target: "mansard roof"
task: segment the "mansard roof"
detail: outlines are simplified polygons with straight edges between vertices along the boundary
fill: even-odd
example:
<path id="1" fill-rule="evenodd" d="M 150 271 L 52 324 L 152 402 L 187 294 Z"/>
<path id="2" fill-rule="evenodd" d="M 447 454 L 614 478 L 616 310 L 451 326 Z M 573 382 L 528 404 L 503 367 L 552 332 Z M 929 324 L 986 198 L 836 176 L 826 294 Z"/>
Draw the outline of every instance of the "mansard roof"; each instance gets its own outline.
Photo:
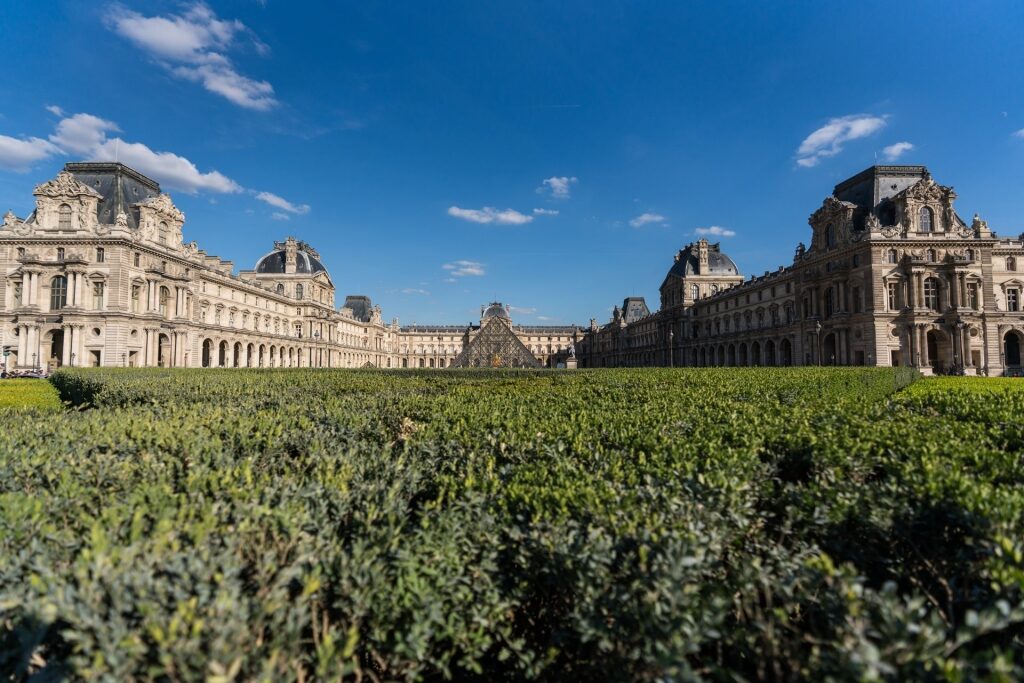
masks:
<path id="1" fill-rule="evenodd" d="M 931 175 L 926 167 L 921 165 L 874 165 L 836 185 L 832 194 L 839 200 L 851 203 L 862 209 L 873 209 L 894 196 L 925 179 L 930 179 Z"/>
<path id="2" fill-rule="evenodd" d="M 668 273 L 667 277 L 688 277 L 698 275 L 717 275 L 734 276 L 739 275 L 739 270 L 734 261 L 721 251 L 720 243 L 708 244 L 708 261 L 709 267 L 707 272 L 699 272 L 699 260 L 696 243 L 691 243 L 679 252 L 675 262 Z"/>
<path id="3" fill-rule="evenodd" d="M 137 229 L 139 213 L 134 204 L 157 198 L 161 195 L 159 184 L 135 170 L 118 162 L 70 162 L 65 164 L 64 170 L 71 173 L 78 181 L 95 191 L 102 197 L 98 204 L 97 215 L 98 223 L 106 225 L 114 224 L 119 213 L 123 212 L 127 216 L 129 228 Z"/>

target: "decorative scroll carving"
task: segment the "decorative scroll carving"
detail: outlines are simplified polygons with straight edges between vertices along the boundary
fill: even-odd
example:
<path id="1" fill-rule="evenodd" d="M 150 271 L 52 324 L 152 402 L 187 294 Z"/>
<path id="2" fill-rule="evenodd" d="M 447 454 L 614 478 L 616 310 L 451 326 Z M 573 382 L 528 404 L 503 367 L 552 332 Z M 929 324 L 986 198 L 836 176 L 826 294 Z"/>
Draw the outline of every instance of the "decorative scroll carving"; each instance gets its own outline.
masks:
<path id="1" fill-rule="evenodd" d="M 36 187 L 34 193 L 37 197 L 42 196 L 53 198 L 80 197 L 84 195 L 98 199 L 103 198 L 96 190 L 80 182 L 69 171 L 61 171 L 55 178 Z"/>

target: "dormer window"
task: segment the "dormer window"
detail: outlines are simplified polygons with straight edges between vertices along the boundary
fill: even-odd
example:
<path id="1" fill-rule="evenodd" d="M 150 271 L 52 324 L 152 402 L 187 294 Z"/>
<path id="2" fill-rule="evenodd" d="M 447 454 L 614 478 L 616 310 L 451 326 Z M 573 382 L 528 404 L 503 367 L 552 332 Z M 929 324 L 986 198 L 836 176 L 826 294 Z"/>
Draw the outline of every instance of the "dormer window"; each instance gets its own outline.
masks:
<path id="1" fill-rule="evenodd" d="M 934 217 L 933 210 L 929 207 L 921 207 L 919 214 L 919 232 L 924 232 L 929 233 L 933 231 Z"/>
<path id="2" fill-rule="evenodd" d="M 62 231 L 70 231 L 72 227 L 71 219 L 72 215 L 72 210 L 70 206 L 66 204 L 61 204 L 58 211 L 59 215 L 58 229 Z"/>

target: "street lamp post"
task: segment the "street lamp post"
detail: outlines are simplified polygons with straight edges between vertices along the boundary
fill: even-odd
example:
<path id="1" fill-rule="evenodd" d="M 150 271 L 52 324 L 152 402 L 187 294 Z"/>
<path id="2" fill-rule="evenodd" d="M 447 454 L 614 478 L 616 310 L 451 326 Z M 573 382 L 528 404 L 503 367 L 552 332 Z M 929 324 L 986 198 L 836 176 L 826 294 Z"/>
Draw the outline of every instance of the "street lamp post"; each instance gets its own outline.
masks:
<path id="1" fill-rule="evenodd" d="M 669 340 L 669 366 L 670 368 L 674 367 L 674 332 L 670 327 L 668 336 Z"/>
<path id="2" fill-rule="evenodd" d="M 820 334 L 821 336 L 822 326 L 820 320 L 816 320 L 814 329 L 816 337 L 817 363 L 820 367 L 822 364 L 821 341 Z"/>
<path id="3" fill-rule="evenodd" d="M 963 344 L 963 332 L 965 324 L 962 318 L 958 317 L 955 323 L 956 337 L 954 341 L 955 357 L 955 365 L 953 371 L 955 375 L 965 375 L 965 364 Z"/>

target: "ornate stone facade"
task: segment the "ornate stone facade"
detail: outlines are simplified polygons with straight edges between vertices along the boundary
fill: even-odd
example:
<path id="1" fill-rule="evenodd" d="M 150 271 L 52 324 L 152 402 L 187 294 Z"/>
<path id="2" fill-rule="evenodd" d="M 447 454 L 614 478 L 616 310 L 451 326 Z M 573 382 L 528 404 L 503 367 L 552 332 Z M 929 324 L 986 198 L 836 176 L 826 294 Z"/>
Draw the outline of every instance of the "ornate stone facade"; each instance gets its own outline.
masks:
<path id="1" fill-rule="evenodd" d="M 397 319 L 385 325 L 381 310 L 365 296 L 348 296 L 341 308 L 335 306 L 335 285 L 314 248 L 291 237 L 279 243 L 252 268 L 235 274 L 233 263 L 205 253 L 195 242 L 183 243 L 184 216 L 153 180 L 117 163 L 70 163 L 53 179 L 35 188 L 35 209 L 24 221 L 8 211 L 0 228 L 0 341 L 8 352 L 3 365 L 11 370 L 63 366 L 259 367 L 448 367 L 479 330 L 480 326 L 399 326 Z M 545 364 L 574 339 L 575 327 L 511 327 L 540 364 Z"/>
<path id="2" fill-rule="evenodd" d="M 618 316 L 601 328 L 593 321 L 577 352 L 582 366 L 599 367 L 630 365 L 720 366 L 727 365 L 910 365 L 925 373 L 1020 374 L 1024 326 L 1024 276 L 1017 273 L 1024 253 L 1023 238 L 999 239 L 977 215 L 969 226 L 955 213 L 953 188 L 937 184 L 923 166 L 874 166 L 836 186 L 834 191 L 808 219 L 812 232 L 809 248 L 799 244 L 792 264 L 745 280 L 718 247 L 701 240 L 680 250 L 661 288 L 661 310 L 630 324 Z"/>

